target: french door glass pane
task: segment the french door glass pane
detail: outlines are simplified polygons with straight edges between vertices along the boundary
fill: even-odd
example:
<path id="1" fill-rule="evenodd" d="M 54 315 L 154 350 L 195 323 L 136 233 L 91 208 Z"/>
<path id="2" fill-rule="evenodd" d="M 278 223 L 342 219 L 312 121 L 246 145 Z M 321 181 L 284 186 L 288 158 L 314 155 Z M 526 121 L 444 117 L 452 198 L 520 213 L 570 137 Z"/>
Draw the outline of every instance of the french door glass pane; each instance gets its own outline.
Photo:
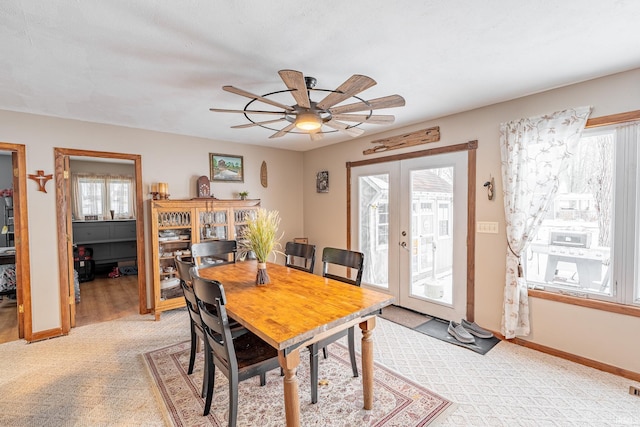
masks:
<path id="1" fill-rule="evenodd" d="M 446 304 L 452 304 L 453 229 L 449 226 L 452 222 L 453 202 L 453 185 L 454 167 L 441 167 L 410 171 L 412 213 L 411 214 L 411 244 L 410 248 L 412 260 L 411 267 L 411 295 L 434 300 Z"/>
<path id="2" fill-rule="evenodd" d="M 388 264 L 389 258 L 388 248 L 389 224 L 389 174 L 378 174 L 359 177 L 359 239 L 360 249 L 365 255 L 364 259 L 363 282 L 385 288 L 389 286 Z"/>
<path id="3" fill-rule="evenodd" d="M 559 174 L 558 191 L 534 239 L 527 252 L 526 265 L 526 277 L 528 281 L 542 284 L 581 294 L 598 294 L 604 296 L 612 296 L 611 274 L 614 221 L 614 173 L 615 137 L 613 133 L 605 133 L 581 138 L 565 169 Z"/>

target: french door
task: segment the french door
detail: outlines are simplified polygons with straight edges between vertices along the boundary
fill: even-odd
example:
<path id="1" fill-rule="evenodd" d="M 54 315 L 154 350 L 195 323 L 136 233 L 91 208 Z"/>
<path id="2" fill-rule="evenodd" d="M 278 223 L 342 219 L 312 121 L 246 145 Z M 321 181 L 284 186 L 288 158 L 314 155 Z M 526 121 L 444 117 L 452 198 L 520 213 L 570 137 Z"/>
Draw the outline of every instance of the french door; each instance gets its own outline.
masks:
<path id="1" fill-rule="evenodd" d="M 467 254 L 467 151 L 460 151 L 423 157 L 358 166 L 351 169 L 351 198 L 352 202 L 351 247 L 366 254 L 362 285 L 391 293 L 396 299 L 397 305 L 445 319 L 458 321 L 466 316 Z"/>

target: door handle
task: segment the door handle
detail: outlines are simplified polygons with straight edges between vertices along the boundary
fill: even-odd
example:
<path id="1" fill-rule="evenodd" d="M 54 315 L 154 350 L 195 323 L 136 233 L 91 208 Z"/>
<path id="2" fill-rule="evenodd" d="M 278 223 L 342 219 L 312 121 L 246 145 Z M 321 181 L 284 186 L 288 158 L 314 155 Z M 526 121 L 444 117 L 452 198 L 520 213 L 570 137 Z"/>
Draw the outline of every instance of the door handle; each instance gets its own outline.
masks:
<path id="1" fill-rule="evenodd" d="M 406 250 L 409 251 L 408 246 L 407 248 L 407 243 L 405 242 L 400 242 L 399 245 Z"/>

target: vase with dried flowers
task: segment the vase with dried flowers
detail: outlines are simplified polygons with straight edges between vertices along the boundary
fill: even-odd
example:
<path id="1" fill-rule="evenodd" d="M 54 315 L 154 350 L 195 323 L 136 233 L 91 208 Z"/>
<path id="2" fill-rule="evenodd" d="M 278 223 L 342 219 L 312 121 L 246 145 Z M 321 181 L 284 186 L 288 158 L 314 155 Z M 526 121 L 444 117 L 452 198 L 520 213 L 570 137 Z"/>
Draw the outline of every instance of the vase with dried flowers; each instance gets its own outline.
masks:
<path id="1" fill-rule="evenodd" d="M 241 239 L 240 243 L 241 251 L 249 252 L 253 252 L 258 262 L 258 269 L 256 279 L 256 285 L 267 285 L 270 281 L 266 268 L 266 263 L 270 255 L 279 253 L 280 244 L 279 242 L 283 235 L 278 236 L 278 229 L 280 222 L 279 211 L 269 211 L 261 208 L 256 211 L 255 217 L 248 219 L 247 223 L 241 234 Z"/>
<path id="2" fill-rule="evenodd" d="M 0 196 L 3 197 L 6 206 L 11 207 L 13 206 L 13 189 L 9 188 L 1 190 L 0 191 Z"/>

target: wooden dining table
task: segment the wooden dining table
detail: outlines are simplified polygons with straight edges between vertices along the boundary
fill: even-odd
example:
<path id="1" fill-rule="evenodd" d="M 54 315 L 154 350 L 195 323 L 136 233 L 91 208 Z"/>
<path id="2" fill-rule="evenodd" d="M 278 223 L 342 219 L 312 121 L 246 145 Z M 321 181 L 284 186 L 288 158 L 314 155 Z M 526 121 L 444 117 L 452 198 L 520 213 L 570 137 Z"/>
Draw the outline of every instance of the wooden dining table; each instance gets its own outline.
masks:
<path id="1" fill-rule="evenodd" d="M 223 285 L 227 299 L 226 307 L 228 314 L 252 332 L 278 350 L 279 361 L 284 373 L 284 399 L 286 426 L 300 426 L 300 406 L 296 370 L 300 362 L 300 349 L 338 332 L 358 325 L 362 331 L 362 376 L 364 409 L 373 409 L 373 333 L 377 312 L 394 301 L 393 296 L 380 292 L 347 284 L 342 282 L 273 263 L 267 263 L 267 270 L 270 280 L 268 285 L 256 286 L 257 261 L 244 261 L 198 270 L 202 278 L 217 280 Z M 349 375 L 352 370 L 347 370 L 344 375 Z"/>

